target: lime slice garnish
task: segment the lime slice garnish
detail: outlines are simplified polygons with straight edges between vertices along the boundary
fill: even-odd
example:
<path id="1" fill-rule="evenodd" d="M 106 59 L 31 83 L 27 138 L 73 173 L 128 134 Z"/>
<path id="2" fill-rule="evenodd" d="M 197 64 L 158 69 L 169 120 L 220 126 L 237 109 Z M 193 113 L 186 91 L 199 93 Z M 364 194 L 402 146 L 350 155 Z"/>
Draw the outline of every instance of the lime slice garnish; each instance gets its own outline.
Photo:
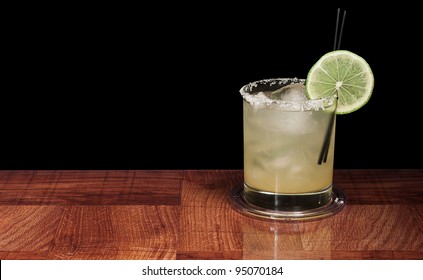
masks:
<path id="1" fill-rule="evenodd" d="M 341 50 L 337 50 L 328 53 L 321 57 L 310 70 L 307 76 L 306 83 L 306 94 L 309 99 L 317 99 L 337 95 L 338 97 L 337 114 L 346 114 L 357 110 L 367 103 L 372 93 L 374 84 L 374 77 L 371 69 L 367 62 L 361 57 L 349 51 Z"/>

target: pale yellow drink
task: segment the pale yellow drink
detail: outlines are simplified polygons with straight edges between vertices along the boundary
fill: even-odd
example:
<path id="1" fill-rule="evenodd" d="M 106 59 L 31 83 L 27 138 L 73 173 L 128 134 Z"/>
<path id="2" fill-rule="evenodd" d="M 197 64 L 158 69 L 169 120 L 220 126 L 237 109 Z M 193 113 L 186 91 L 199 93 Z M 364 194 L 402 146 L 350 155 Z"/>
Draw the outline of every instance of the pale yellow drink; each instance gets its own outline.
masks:
<path id="1" fill-rule="evenodd" d="M 254 203 L 258 203 L 268 196 L 271 202 L 266 202 L 264 207 L 268 207 L 274 202 L 274 196 L 279 196 L 277 204 L 283 204 L 286 197 L 288 201 L 293 200 L 299 200 L 295 196 L 309 200 L 308 195 L 319 203 L 324 203 L 326 198 L 330 197 L 333 175 L 335 115 L 336 102 L 334 97 L 322 100 L 307 100 L 305 95 L 299 95 L 298 91 L 305 90 L 302 86 L 304 80 L 290 79 L 273 79 L 252 83 L 242 88 L 244 118 L 244 179 L 246 198 Z M 327 151 L 324 151 L 325 140 L 329 134 L 330 141 Z M 290 91 L 285 93 L 280 88 L 289 85 Z M 291 91 L 297 91 L 294 95 Z"/>

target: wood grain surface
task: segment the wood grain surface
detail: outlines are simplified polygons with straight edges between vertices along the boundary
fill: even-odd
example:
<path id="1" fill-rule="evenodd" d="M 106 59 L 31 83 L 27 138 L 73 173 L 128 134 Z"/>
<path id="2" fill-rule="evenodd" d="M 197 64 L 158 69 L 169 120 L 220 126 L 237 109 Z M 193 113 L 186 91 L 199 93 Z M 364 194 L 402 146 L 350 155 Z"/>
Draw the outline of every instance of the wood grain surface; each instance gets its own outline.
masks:
<path id="1" fill-rule="evenodd" d="M 7 170 L 0 172 L 0 259 L 423 259 L 423 170 L 335 170 L 334 183 L 343 189 L 347 196 L 347 205 L 341 212 L 331 217 L 315 221 L 297 222 L 264 221 L 245 216 L 232 208 L 228 196 L 229 191 L 243 180 L 242 170 L 33 170 Z"/>

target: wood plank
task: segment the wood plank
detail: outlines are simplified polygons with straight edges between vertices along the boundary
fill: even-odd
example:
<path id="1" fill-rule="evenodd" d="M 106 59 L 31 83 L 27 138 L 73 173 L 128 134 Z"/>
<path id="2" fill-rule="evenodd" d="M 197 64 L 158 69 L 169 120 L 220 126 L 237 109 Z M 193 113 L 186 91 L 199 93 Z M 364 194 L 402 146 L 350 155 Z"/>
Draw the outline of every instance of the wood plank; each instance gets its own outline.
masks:
<path id="1" fill-rule="evenodd" d="M 47 251 L 40 252 L 36 251 L 37 252 L 29 251 L 11 251 L 9 252 L 1 252 L 5 254 L 3 256 L 0 251 L 0 259 L 7 260 L 45 260 L 47 255 Z"/>
<path id="2" fill-rule="evenodd" d="M 340 250 L 336 251 L 332 251 L 331 258 L 337 260 L 382 260 L 388 260 L 395 259 L 392 250 L 375 250 L 371 251 L 363 250 Z"/>
<path id="3" fill-rule="evenodd" d="M 184 170 L 184 181 L 193 183 L 195 185 L 199 185 L 203 187 L 211 188 L 232 187 L 238 184 L 243 182 L 243 171 L 239 170 Z"/>
<path id="4" fill-rule="evenodd" d="M 182 204 L 179 227 L 179 232 L 178 259 L 218 259 L 239 257 L 242 253 L 242 237 L 237 222 L 232 216 L 239 215 L 232 210 L 229 204 L 229 190 L 236 184 L 243 180 L 238 171 L 224 170 L 226 171 L 215 171 L 207 170 L 197 171 L 189 170 L 184 173 L 184 181 L 182 191 Z"/>
<path id="5" fill-rule="evenodd" d="M 200 208 L 188 207 L 183 207 L 181 210 L 179 229 L 178 252 L 185 254 L 188 252 L 196 252 L 200 251 L 207 252 L 227 252 L 242 251 L 242 235 L 236 222 L 232 217 L 233 215 L 228 207 L 225 215 L 217 209 L 204 207 Z"/>
<path id="6" fill-rule="evenodd" d="M 180 252 L 178 251 L 176 259 L 181 260 L 237 260 L 242 259 L 242 252 L 240 251 L 184 251 Z"/>
<path id="7" fill-rule="evenodd" d="M 242 182 L 242 175 L 239 171 L 225 170 L 214 171 L 208 170 L 202 170 L 198 171 L 187 171 L 184 173 L 185 179 L 183 184 L 182 193 L 181 192 L 183 206 L 196 207 L 209 207 L 218 208 L 223 207 L 227 208 L 229 200 L 229 192 L 233 187 Z"/>
<path id="8" fill-rule="evenodd" d="M 393 256 L 392 260 L 393 259 L 398 260 L 423 260 L 423 252 L 421 251 L 411 250 L 407 251 L 397 250 L 392 252 Z"/>
<path id="9" fill-rule="evenodd" d="M 176 259 L 178 207 L 174 206 L 132 206 L 67 206 L 64 211 L 63 217 L 56 233 L 48 258 L 53 259 Z"/>
<path id="10" fill-rule="evenodd" d="M 423 182 L 423 170 L 411 170 L 407 169 L 403 170 L 399 169 L 397 170 L 335 170 L 334 175 L 334 183 L 346 192 L 349 204 L 404 204 L 408 205 L 413 204 L 423 204 L 422 190 Z"/>
<path id="11" fill-rule="evenodd" d="M 242 259 L 249 260 L 254 260 L 258 259 L 263 260 L 327 260 L 331 259 L 331 251 L 325 251 L 327 250 L 319 251 L 309 251 L 293 250 L 295 251 L 287 250 L 277 250 L 273 251 L 260 251 L 244 252 Z"/>
<path id="12" fill-rule="evenodd" d="M 0 205 L 0 251 L 7 252 L 34 252 L 38 254 L 42 254 L 48 251 L 55 234 L 57 228 L 59 224 L 60 218 L 63 211 L 63 207 L 57 206 L 4 206 Z"/>
<path id="13" fill-rule="evenodd" d="M 340 213 L 331 218 L 318 221 L 303 222 L 299 224 L 302 241 L 304 250 L 318 250 L 323 247 L 335 252 L 340 251 L 333 256 L 337 258 L 343 258 L 339 252 L 344 251 L 394 251 L 398 250 L 423 251 L 423 233 L 418 226 L 415 218 L 408 207 L 403 205 L 347 205 L 347 207 Z"/>
<path id="14" fill-rule="evenodd" d="M 0 251 L 0 260 L 4 260 L 8 259 L 7 256 L 9 252 L 7 251 Z"/>
<path id="15" fill-rule="evenodd" d="M 15 173 L 3 172 L 4 181 L 0 181 L 0 205 L 66 205 L 70 204 L 85 205 L 138 205 L 142 204 L 157 205 L 180 205 L 180 196 L 182 181 L 182 171 L 111 171 L 20 171 Z"/>
<path id="16" fill-rule="evenodd" d="M 422 232 L 423 232 L 423 205 L 410 205 L 409 208 L 412 213 L 413 214 L 417 224 Z"/>

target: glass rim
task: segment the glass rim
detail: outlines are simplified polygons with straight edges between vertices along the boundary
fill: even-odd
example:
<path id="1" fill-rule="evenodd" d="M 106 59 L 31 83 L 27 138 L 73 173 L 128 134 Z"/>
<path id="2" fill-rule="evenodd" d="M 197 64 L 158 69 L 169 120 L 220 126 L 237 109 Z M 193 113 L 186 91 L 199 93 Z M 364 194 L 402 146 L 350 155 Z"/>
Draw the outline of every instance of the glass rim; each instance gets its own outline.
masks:
<path id="1" fill-rule="evenodd" d="M 254 90 L 261 85 L 266 85 L 270 87 L 280 85 L 279 89 L 280 88 L 287 85 L 300 83 L 301 84 L 305 84 L 306 79 L 294 78 L 270 78 L 268 79 L 263 79 L 251 82 L 241 87 L 240 92 L 243 98 L 243 100 L 255 107 L 259 107 L 266 108 L 276 109 L 288 111 L 313 111 L 322 110 L 330 107 L 334 104 L 337 97 L 338 96 L 334 95 L 317 99 L 303 100 L 299 101 L 277 100 L 270 99 L 258 102 L 253 102 Z M 257 95 L 260 91 L 261 90 L 256 90 Z"/>

